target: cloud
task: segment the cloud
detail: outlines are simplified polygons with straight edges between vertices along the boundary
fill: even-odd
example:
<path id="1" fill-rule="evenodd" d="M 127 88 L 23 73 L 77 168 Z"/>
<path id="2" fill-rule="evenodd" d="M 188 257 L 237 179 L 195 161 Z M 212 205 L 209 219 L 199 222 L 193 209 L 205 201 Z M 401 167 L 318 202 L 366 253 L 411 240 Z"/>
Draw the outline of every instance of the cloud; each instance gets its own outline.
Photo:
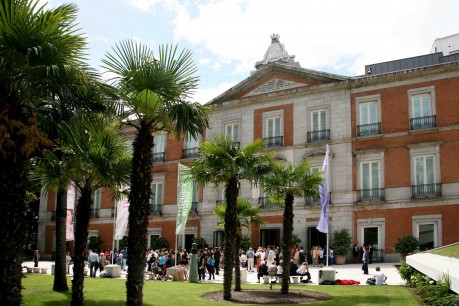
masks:
<path id="1" fill-rule="evenodd" d="M 192 100 L 195 101 L 199 102 L 200 104 L 204 104 L 223 93 L 223 92 L 236 85 L 239 82 L 232 82 L 230 83 L 222 83 L 216 86 L 217 87 L 207 88 L 202 88 L 198 89 L 194 95 Z"/>

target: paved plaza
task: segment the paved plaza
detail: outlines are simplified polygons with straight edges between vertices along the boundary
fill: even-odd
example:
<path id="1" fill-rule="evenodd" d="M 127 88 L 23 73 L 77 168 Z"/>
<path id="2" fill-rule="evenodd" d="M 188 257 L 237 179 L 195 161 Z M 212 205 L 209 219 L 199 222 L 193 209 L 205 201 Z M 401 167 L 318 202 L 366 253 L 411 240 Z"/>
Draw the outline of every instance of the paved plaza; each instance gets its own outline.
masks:
<path id="1" fill-rule="evenodd" d="M 387 285 L 404 285 L 405 283 L 400 277 L 395 266 L 401 263 L 375 263 L 369 265 L 369 275 L 364 275 L 361 269 L 361 264 L 334 265 L 329 267 L 336 270 L 336 279 L 345 280 L 350 280 L 359 281 L 361 285 L 365 285 L 368 278 L 375 272 L 375 267 L 380 266 L 381 270 L 387 277 Z M 317 285 L 319 278 L 319 271 L 327 268 L 313 267 L 309 268 L 313 284 L 303 284 L 306 285 Z M 247 284 L 257 284 L 257 272 L 247 272 Z M 40 261 L 39 268 L 48 268 L 47 274 L 51 275 L 51 265 L 55 262 L 49 261 Z M 206 277 L 205 283 L 223 283 L 223 278 L 222 273 L 220 275 L 216 275 L 214 280 L 209 281 Z M 24 262 L 22 266 L 33 267 L 33 262 Z M 126 278 L 126 272 L 122 271 L 121 274 L 121 279 Z M 263 286 L 263 279 L 259 285 Z M 72 271 L 72 265 L 69 270 Z M 97 272 L 97 277 L 99 276 L 99 272 Z"/>

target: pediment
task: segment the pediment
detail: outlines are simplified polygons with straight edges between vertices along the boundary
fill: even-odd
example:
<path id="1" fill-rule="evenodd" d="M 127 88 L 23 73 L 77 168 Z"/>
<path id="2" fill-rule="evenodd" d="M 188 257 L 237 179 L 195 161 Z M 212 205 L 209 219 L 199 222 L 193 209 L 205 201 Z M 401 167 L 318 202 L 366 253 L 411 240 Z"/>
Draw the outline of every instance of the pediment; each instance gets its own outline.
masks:
<path id="1" fill-rule="evenodd" d="M 287 80 L 280 78 L 272 78 L 254 89 L 242 96 L 244 97 L 248 97 L 257 95 L 264 94 L 281 90 L 291 89 L 311 85 L 307 83 L 303 83 Z"/>

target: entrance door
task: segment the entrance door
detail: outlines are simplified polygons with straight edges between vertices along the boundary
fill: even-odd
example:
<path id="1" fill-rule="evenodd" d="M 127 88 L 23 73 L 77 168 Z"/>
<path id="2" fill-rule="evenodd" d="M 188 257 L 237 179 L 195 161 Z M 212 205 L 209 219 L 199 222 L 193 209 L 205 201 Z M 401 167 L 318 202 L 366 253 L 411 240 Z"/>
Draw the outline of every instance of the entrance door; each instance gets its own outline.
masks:
<path id="1" fill-rule="evenodd" d="M 185 249 L 189 252 L 191 250 L 194 237 L 194 234 L 185 234 Z"/>
<path id="2" fill-rule="evenodd" d="M 307 235 L 308 239 L 308 243 L 307 250 L 310 251 L 313 245 L 314 246 L 320 246 L 323 248 L 327 247 L 326 246 L 326 234 L 321 232 L 316 229 L 316 227 L 308 227 L 308 231 Z"/>
<path id="3" fill-rule="evenodd" d="M 379 233 L 379 228 L 377 227 L 365 227 L 363 230 L 363 243 L 367 245 L 372 245 L 374 249 L 375 248 L 379 248 L 379 237 L 378 239 Z"/>
<path id="4" fill-rule="evenodd" d="M 274 245 L 279 246 L 280 244 L 280 229 L 262 229 L 260 230 L 261 242 L 261 246 L 266 247 L 270 245 Z"/>

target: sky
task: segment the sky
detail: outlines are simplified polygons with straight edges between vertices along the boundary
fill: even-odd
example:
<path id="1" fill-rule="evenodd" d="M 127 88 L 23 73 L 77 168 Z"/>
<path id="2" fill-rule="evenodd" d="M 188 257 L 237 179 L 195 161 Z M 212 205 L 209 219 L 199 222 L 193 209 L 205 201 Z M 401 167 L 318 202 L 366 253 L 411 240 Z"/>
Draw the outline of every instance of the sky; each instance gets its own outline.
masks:
<path id="1" fill-rule="evenodd" d="M 48 7 L 55 7 L 64 3 L 75 3 L 79 7 L 78 22 L 88 41 L 88 58 L 91 65 L 102 72 L 101 61 L 112 48 L 122 40 L 133 39 L 150 46 L 156 54 L 160 45 L 175 44 L 180 50 L 191 49 L 200 79 L 200 85 L 193 98 L 193 102 L 206 103 L 246 78 L 255 70 L 254 64 L 262 59 L 271 42 L 270 36 L 274 33 L 278 34 L 289 55 L 295 55 L 295 59 L 304 68 L 348 76 L 364 75 L 364 65 L 428 54 L 435 39 L 459 33 L 459 1 L 435 0 L 314 0 L 194 0 L 48 0 Z"/>

